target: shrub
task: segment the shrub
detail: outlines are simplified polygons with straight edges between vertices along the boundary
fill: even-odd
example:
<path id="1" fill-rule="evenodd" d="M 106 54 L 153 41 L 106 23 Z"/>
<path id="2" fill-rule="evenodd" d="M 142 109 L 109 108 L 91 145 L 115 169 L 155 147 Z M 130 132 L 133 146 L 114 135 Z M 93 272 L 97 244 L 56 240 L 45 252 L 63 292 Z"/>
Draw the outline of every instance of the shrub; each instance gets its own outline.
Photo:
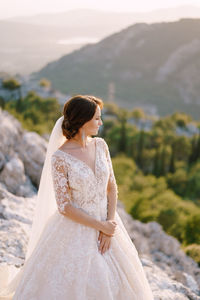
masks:
<path id="1" fill-rule="evenodd" d="M 184 237 L 185 243 L 188 244 L 194 243 L 199 244 L 200 244 L 200 214 L 199 212 L 194 214 L 189 217 L 188 218 L 185 224 Z"/>
<path id="2" fill-rule="evenodd" d="M 198 264 L 200 267 L 200 245 L 198 244 L 192 243 L 194 244 L 188 245 L 188 246 L 184 248 L 185 253 L 195 260 Z"/>

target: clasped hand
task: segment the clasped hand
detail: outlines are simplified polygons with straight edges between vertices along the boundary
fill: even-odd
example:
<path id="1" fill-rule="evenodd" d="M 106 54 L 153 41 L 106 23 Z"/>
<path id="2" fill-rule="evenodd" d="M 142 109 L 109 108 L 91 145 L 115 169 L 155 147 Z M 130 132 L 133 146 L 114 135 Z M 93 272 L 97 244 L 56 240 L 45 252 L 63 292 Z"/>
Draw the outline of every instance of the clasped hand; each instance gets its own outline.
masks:
<path id="1" fill-rule="evenodd" d="M 111 237 L 115 235 L 114 234 L 116 229 L 117 224 L 114 220 L 112 222 L 111 220 L 103 222 L 105 225 L 106 228 L 108 225 L 112 227 L 110 228 L 105 230 L 106 232 L 99 231 L 98 242 L 99 240 L 99 251 L 102 255 L 103 254 L 110 248 L 111 241 Z"/>
<path id="2" fill-rule="evenodd" d="M 99 248 L 99 252 L 102 254 L 104 254 L 110 247 L 111 240 L 111 236 L 110 236 L 106 234 L 101 231 L 100 230 L 98 239 L 99 243 L 98 248 Z"/>

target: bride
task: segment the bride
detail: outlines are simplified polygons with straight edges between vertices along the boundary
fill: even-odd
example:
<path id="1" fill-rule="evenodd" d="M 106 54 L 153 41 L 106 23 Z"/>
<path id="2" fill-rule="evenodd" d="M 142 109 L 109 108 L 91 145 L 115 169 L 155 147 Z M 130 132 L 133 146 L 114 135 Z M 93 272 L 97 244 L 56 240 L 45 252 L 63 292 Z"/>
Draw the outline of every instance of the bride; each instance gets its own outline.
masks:
<path id="1" fill-rule="evenodd" d="M 98 134 L 98 129 L 102 125 L 101 114 L 103 103 L 101 99 L 87 95 L 76 95 L 65 103 L 62 117 L 57 120 L 50 137 L 38 192 L 35 212 L 25 262 L 22 268 L 15 273 L 10 271 L 11 276 L 7 283 L 0 292 L 0 299 L 29 300 L 129 300 L 153 300 L 153 295 L 148 282 L 136 249 L 128 234 L 116 209 L 117 205 L 118 191 L 108 146 L 104 139 L 100 137 L 90 137 Z M 1 268 L 0 272 L 1 277 L 9 271 Z"/>

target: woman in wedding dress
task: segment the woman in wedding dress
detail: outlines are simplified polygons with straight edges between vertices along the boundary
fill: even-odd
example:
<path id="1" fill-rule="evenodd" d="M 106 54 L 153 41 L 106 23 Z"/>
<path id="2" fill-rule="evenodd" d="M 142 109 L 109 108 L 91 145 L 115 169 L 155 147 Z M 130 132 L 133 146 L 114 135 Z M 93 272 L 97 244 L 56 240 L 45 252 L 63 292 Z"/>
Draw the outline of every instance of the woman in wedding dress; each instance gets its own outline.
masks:
<path id="1" fill-rule="evenodd" d="M 98 129 L 102 125 L 101 114 L 103 103 L 101 99 L 87 95 L 77 95 L 68 100 L 64 105 L 63 116 L 56 122 L 50 138 L 39 187 L 36 209 L 32 227 L 32 232 L 29 242 L 25 263 L 0 294 L 0 299 L 31 300 L 153 300 L 153 295 L 146 277 L 136 249 L 128 234 L 116 209 L 117 203 L 118 191 L 108 146 L 104 139 L 100 137 L 90 137 L 98 134 Z"/>

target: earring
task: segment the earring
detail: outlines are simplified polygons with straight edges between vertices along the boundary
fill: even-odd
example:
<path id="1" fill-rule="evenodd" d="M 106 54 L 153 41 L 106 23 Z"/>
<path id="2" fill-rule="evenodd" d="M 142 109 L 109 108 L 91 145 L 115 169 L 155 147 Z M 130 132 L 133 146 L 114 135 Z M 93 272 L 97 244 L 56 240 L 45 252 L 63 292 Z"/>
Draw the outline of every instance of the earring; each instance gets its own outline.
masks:
<path id="1" fill-rule="evenodd" d="M 84 143 L 85 137 L 85 132 L 83 128 L 82 133 L 82 140 Z"/>

